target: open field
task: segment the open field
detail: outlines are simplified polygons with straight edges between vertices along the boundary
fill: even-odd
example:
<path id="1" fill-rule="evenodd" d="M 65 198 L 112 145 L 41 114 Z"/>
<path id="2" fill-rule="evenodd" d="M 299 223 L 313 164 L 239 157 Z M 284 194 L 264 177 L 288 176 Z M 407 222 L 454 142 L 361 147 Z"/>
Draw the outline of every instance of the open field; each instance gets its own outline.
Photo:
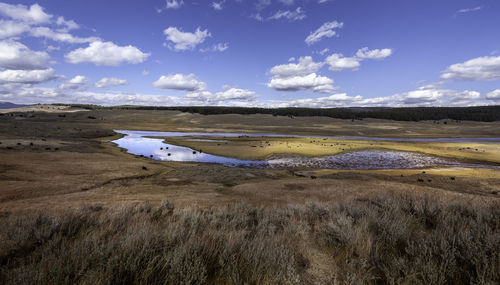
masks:
<path id="1" fill-rule="evenodd" d="M 184 278 L 211 283 L 333 283 L 422 283 L 495 283 L 499 282 L 500 246 L 499 223 L 500 171 L 489 169 L 448 168 L 434 169 L 345 171 L 320 169 L 284 170 L 234 168 L 209 164 L 163 162 L 132 156 L 109 142 L 119 137 L 112 129 L 167 131 L 238 132 L 274 132 L 312 136 L 447 137 L 500 137 L 500 122 L 401 122 L 378 120 L 355 121 L 316 117 L 289 118 L 266 115 L 221 115 L 207 116 L 170 111 L 104 110 L 92 111 L 57 110 L 43 112 L 32 111 L 3 113 L 0 118 L 0 223 L 5 226 L 0 231 L 0 283 L 161 283 L 157 276 L 172 276 L 170 282 Z M 229 145 L 176 139 L 176 143 L 212 153 L 247 158 L 262 158 L 274 153 L 291 153 L 314 156 L 355 149 L 378 148 L 415 151 L 461 159 L 500 163 L 499 144 L 420 143 L 267 138 L 263 139 L 231 138 Z M 116 280 L 105 279 L 116 275 Z"/>

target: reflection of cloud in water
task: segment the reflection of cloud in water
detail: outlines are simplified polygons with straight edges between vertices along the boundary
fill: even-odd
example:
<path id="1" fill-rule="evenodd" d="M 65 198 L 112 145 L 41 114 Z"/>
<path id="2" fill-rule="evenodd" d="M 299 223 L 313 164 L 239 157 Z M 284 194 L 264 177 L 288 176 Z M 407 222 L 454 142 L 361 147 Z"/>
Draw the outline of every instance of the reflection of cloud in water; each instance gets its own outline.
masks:
<path id="1" fill-rule="evenodd" d="M 190 148 L 164 143 L 162 139 L 146 138 L 142 136 L 151 136 L 151 132 L 132 132 L 120 131 L 127 136 L 114 141 L 121 148 L 127 149 L 127 152 L 136 155 L 142 155 L 146 157 L 152 156 L 154 159 L 166 161 L 216 163 L 231 166 L 265 167 L 276 168 L 298 167 L 339 169 L 399 169 L 433 167 L 486 167 L 499 169 L 500 167 L 496 166 L 489 166 L 459 162 L 455 160 L 413 152 L 385 150 L 366 150 L 343 153 L 329 156 L 315 157 L 295 156 L 291 155 L 287 157 L 273 158 L 261 161 L 242 160 L 234 158 L 214 155 L 199 152 Z"/>

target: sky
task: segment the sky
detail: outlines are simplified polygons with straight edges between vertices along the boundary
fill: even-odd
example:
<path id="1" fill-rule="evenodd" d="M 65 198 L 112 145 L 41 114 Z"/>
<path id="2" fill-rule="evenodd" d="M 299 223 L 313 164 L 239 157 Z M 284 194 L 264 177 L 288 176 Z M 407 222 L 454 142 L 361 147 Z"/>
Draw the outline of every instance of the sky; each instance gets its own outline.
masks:
<path id="1" fill-rule="evenodd" d="M 100 0 L 0 1 L 0 100 L 23 104 L 48 103 L 68 103 L 110 105 L 217 106 L 294 107 L 320 108 L 362 106 L 371 107 L 500 105 L 500 0 L 218 0 L 214 1 L 168 0 Z"/>

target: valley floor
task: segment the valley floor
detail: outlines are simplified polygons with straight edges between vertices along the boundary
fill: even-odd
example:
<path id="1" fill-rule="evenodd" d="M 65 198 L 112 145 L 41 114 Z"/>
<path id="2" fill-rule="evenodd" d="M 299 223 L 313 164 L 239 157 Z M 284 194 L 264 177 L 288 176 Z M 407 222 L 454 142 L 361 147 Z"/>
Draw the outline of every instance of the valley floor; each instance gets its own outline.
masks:
<path id="1" fill-rule="evenodd" d="M 296 169 L 286 170 L 235 168 L 212 164 L 165 162 L 132 156 L 109 142 L 119 137 L 113 129 L 165 131 L 241 132 L 273 132 L 317 136 L 437 137 L 500 137 L 500 123 L 458 122 L 401 122 L 377 120 L 350 121 L 318 117 L 287 118 L 262 115 L 221 115 L 207 116 L 170 111 L 108 110 L 104 111 L 56 110 L 48 108 L 16 111 L 0 115 L 0 224 L 4 225 L 0 231 L 0 283 L 176 283 L 181 280 L 210 283 L 333 283 L 443 283 L 496 283 L 500 281 L 500 211 L 500 170 L 459 168 L 355 171 Z M 388 148 L 405 147 L 411 150 L 452 157 L 498 163 L 500 150 L 498 144 L 484 145 L 386 144 Z M 241 153 L 262 157 L 282 149 L 260 148 L 252 155 L 249 142 L 239 140 L 231 151 L 201 142 L 178 142 L 218 154 Z M 302 149 L 317 153 L 318 148 L 308 141 L 297 140 L 297 144 L 312 144 Z"/>

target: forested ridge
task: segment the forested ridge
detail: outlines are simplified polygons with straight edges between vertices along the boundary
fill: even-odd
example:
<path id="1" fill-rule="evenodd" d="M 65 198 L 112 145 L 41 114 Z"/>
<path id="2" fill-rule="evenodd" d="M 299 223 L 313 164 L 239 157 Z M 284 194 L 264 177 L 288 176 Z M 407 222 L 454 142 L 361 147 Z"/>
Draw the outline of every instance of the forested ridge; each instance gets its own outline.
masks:
<path id="1" fill-rule="evenodd" d="M 312 116 L 321 116 L 344 119 L 353 119 L 360 120 L 366 118 L 384 119 L 402 121 L 442 120 L 444 119 L 478 121 L 490 122 L 500 120 L 500 105 L 494 106 L 454 107 L 410 107 L 400 108 L 378 107 L 329 108 L 267 108 L 245 107 L 194 106 L 181 106 L 175 107 L 153 106 L 137 106 L 127 105 L 106 107 L 95 105 L 85 105 L 77 104 L 70 106 L 94 110 L 101 109 L 147 110 L 170 110 L 193 113 L 198 113 L 204 115 L 231 114 L 241 114 L 245 115 L 256 114 L 268 114 L 276 116 L 287 116 L 291 117 Z"/>

